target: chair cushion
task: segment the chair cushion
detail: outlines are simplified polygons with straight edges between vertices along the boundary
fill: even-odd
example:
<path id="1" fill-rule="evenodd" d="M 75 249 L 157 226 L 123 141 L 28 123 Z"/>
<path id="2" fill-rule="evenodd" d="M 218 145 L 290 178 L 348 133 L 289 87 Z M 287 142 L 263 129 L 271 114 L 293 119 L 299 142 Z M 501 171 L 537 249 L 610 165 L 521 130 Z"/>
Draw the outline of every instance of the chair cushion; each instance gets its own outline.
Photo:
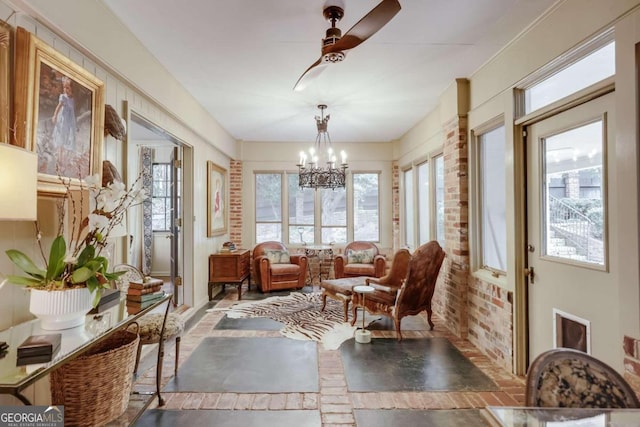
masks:
<path id="1" fill-rule="evenodd" d="M 268 249 L 264 251 L 265 256 L 269 259 L 270 264 L 291 264 L 290 256 L 289 252 L 285 250 L 280 250 Z"/>
<path id="2" fill-rule="evenodd" d="M 368 276 L 373 276 L 375 273 L 375 268 L 373 264 L 365 264 L 355 263 L 353 264 L 347 264 L 344 268 L 344 272 L 349 275 Z"/>
<path id="3" fill-rule="evenodd" d="M 357 264 L 372 264 L 375 255 L 375 251 L 372 247 L 371 249 L 359 250 L 351 250 L 347 251 L 347 263 L 350 264 L 354 263 Z"/>
<path id="4" fill-rule="evenodd" d="M 273 264 L 270 268 L 272 276 L 293 275 L 297 276 L 300 272 L 300 266 L 296 264 Z"/>
<path id="5" fill-rule="evenodd" d="M 140 342 L 143 344 L 158 343 L 160 339 L 162 324 L 164 317 L 164 313 L 151 313 L 141 317 L 137 321 L 139 328 Z M 184 330 L 184 321 L 180 315 L 173 313 L 168 313 L 167 320 L 165 326 L 165 337 L 169 337 L 181 334 Z"/>

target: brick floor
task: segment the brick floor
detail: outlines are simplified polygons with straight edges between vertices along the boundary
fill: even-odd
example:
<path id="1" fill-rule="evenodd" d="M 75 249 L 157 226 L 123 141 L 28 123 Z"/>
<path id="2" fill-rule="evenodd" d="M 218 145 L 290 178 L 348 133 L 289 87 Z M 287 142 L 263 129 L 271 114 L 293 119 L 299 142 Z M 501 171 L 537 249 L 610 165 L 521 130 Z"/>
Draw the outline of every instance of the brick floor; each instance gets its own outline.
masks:
<path id="1" fill-rule="evenodd" d="M 444 322 L 434 314 L 435 327 L 434 331 L 403 331 L 404 339 L 431 337 L 445 337 L 460 351 L 500 387 L 500 391 L 472 392 L 446 391 L 434 392 L 349 392 L 339 350 L 326 350 L 318 346 L 319 393 L 172 393 L 162 393 L 167 403 L 160 409 L 179 409 L 184 410 L 205 409 L 252 410 L 319 410 L 323 426 L 355 426 L 354 409 L 448 409 L 483 408 L 488 405 L 503 406 L 521 406 L 524 399 L 524 378 L 513 375 L 493 363 L 470 343 L 455 336 L 448 331 Z M 180 363 L 184 362 L 204 337 L 281 337 L 278 331 L 215 330 L 215 325 L 225 315 L 221 312 L 208 313 L 183 337 L 180 354 Z M 163 385 L 173 377 L 174 348 L 168 343 L 165 359 L 168 368 L 163 371 Z M 151 368 L 135 382 L 135 387 L 150 386 L 156 370 Z M 230 307 L 237 299 L 237 293 L 233 289 L 215 307 Z M 372 331 L 372 338 L 395 338 L 395 331 Z M 150 407 L 157 407 L 157 399 Z"/>

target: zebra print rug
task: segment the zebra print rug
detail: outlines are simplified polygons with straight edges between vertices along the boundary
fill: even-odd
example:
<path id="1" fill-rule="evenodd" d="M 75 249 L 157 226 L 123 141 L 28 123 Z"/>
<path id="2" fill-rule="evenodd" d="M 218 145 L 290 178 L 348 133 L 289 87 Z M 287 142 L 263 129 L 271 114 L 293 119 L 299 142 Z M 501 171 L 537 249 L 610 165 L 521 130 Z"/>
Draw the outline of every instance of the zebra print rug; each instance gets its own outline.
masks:
<path id="1" fill-rule="evenodd" d="M 327 298 L 327 304 L 325 310 L 321 312 L 322 298 L 320 293 L 307 294 L 293 291 L 290 295 L 270 297 L 260 301 L 255 301 L 238 303 L 227 310 L 226 315 L 230 318 L 248 318 L 265 317 L 283 323 L 284 327 L 280 331 L 283 336 L 293 339 L 304 340 L 311 340 L 321 343 L 326 350 L 333 350 L 339 348 L 344 341 L 353 337 L 357 327 L 351 326 L 349 322 L 344 322 L 344 310 L 341 302 Z M 367 314 L 364 319 L 366 325 L 380 318 L 371 316 Z M 357 325 L 361 325 L 360 317 Z"/>

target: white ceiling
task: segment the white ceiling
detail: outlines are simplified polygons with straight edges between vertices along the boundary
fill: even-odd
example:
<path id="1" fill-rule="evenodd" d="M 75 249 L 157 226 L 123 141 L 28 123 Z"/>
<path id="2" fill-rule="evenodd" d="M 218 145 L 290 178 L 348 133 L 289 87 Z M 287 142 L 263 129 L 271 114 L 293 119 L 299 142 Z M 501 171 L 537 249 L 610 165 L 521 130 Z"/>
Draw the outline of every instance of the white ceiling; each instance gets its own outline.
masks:
<path id="1" fill-rule="evenodd" d="M 331 117 L 328 128 L 332 141 L 387 141 L 398 139 L 428 114 L 435 106 L 438 98 L 455 78 L 468 77 L 549 8 L 557 0 L 400 0 L 402 10 L 381 30 L 358 47 L 347 52 L 347 57 L 342 63 L 332 64 L 302 92 L 293 92 L 293 86 L 302 73 L 320 57 L 320 43 L 330 25 L 322 15 L 326 0 L 102 0 L 158 59 L 235 139 L 249 141 L 307 141 L 315 139 L 316 131 L 314 116 L 319 113 L 317 104 L 327 104 Z M 344 33 L 378 4 L 380 0 L 345 0 L 345 16 L 337 25 Z"/>

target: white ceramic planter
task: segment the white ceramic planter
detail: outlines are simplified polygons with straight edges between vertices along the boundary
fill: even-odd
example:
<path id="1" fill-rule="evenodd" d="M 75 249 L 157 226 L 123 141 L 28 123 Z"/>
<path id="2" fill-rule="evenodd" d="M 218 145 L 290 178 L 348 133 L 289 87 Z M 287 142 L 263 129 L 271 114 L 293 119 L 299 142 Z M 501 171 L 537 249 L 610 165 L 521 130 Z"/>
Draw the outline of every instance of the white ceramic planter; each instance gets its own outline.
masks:
<path id="1" fill-rule="evenodd" d="M 30 312 L 41 320 L 41 328 L 47 330 L 59 330 L 71 328 L 84 324 L 86 315 L 92 308 L 92 295 L 87 288 L 72 289 L 49 291 L 45 290 L 31 289 L 30 304 Z"/>

